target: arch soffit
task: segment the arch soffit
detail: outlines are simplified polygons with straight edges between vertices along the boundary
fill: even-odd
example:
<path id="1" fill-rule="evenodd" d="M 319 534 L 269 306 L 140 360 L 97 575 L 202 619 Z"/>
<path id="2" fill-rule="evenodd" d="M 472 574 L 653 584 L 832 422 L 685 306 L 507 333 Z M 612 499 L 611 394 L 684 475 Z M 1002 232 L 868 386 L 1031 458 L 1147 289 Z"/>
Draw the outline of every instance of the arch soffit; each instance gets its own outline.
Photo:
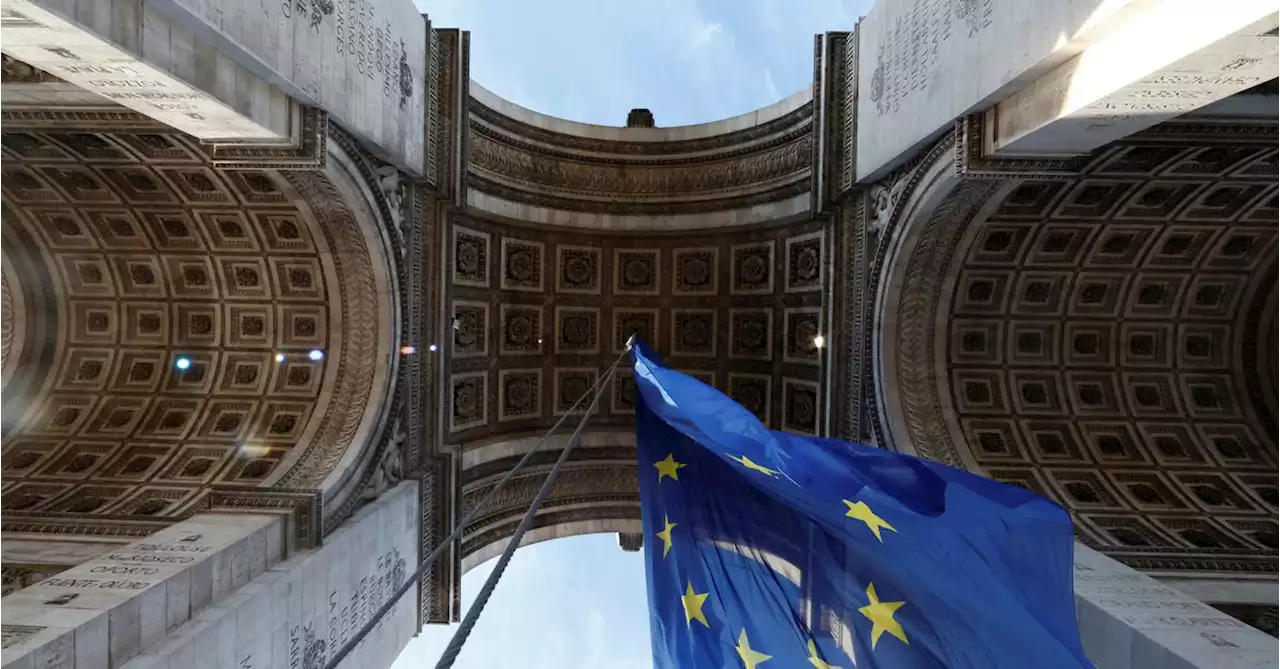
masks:
<path id="1" fill-rule="evenodd" d="M 228 496 L 208 494 L 211 486 L 225 482 L 239 487 L 336 490 L 360 455 L 348 447 L 367 442 L 385 417 L 394 370 L 387 364 L 397 335 L 396 269 L 368 187 L 348 173 L 350 159 L 332 146 L 325 172 L 224 169 L 211 165 L 202 148 L 169 128 L 135 117 L 113 126 L 123 113 L 66 112 L 56 119 L 5 119 L 6 178 L 6 206 L 47 250 L 60 291 L 67 295 L 67 276 L 58 254 L 87 253 L 86 275 L 75 275 L 77 292 L 97 300 L 82 276 L 99 277 L 108 295 L 139 300 L 115 307 L 104 302 L 105 317 L 69 304 L 58 307 L 61 329 L 84 350 L 79 368 L 51 369 L 43 394 L 56 398 L 63 380 L 105 390 L 133 373 L 116 347 L 156 349 L 146 356 L 155 379 L 136 400 L 178 391 L 188 411 L 148 412 L 144 406 L 76 407 L 75 417 L 55 406 L 6 413 L 6 423 L 16 423 L 5 452 L 6 496 L 27 515 L 82 507 L 85 495 L 104 501 L 86 515 L 180 517 Z M 141 437 L 160 450 L 125 454 L 103 444 L 89 449 L 75 430 L 91 429 L 97 441 L 106 435 L 104 419 L 119 428 L 121 448 Z M 115 341 L 79 327 L 76 316 L 115 319 L 121 332 L 154 331 L 153 341 Z M 201 379 L 190 389 L 172 373 L 175 351 L 189 351 Z M 256 379 L 247 395 L 218 400 L 221 388 L 241 374 Z M 156 285 L 157 292 L 133 295 L 130 271 Z M 187 310 L 151 309 L 157 298 L 190 302 Z M 326 350 L 322 362 L 305 360 L 310 347 Z M 269 359 L 277 349 L 290 353 L 282 366 Z M 235 281 L 261 276 L 259 291 Z M 262 261 L 232 257 L 267 251 Z M 75 461 L 76 477 L 62 470 Z M 314 255 L 297 244 L 313 244 Z"/>
<path id="2" fill-rule="evenodd" d="M 949 249 L 943 244 L 920 242 L 940 230 L 944 236 L 955 231 L 956 214 L 970 213 L 990 194 L 991 184 L 966 182 L 956 172 L 959 150 L 955 133 L 947 133 L 922 158 L 889 177 L 870 194 L 876 234 L 873 319 L 876 329 L 872 342 L 873 380 L 878 385 L 871 401 L 875 401 L 874 432 L 878 442 L 899 451 L 973 469 L 977 463 L 942 437 L 941 425 L 923 426 L 923 422 L 934 407 L 927 406 L 928 400 L 913 393 L 904 394 L 904 385 L 911 383 L 928 385 L 935 382 L 936 370 L 931 362 L 934 335 L 931 317 L 925 323 L 909 316 L 929 315 L 936 308 L 937 292 L 928 282 L 933 278 L 921 266 L 947 262 Z"/>
<path id="3" fill-rule="evenodd" d="M 643 528 L 637 509 L 635 517 L 606 510 L 574 519 L 566 514 L 555 514 L 548 516 L 540 516 L 538 520 L 545 520 L 546 524 L 538 525 L 535 519 L 535 527 L 526 532 L 520 544 L 521 548 L 542 542 L 574 536 L 612 533 L 621 534 L 642 534 Z M 500 555 L 506 547 L 510 533 L 483 545 L 475 544 L 465 545 L 461 566 L 464 573 Z"/>
<path id="4" fill-rule="evenodd" d="M 639 495 L 633 430 L 607 429 L 585 432 L 538 512 L 534 527 L 539 528 L 567 522 L 640 519 Z M 470 525 L 463 539 L 463 553 L 468 555 L 496 543 L 495 555 L 514 531 L 554 465 L 570 435 L 564 433 L 551 436 Z M 459 517 L 465 516 L 491 492 L 499 481 L 539 442 L 540 435 L 530 434 L 493 440 L 464 449 L 459 456 L 461 463 Z"/>
<path id="5" fill-rule="evenodd" d="M 808 191 L 813 154 L 812 92 L 807 89 L 761 110 L 713 123 L 670 128 L 613 128 L 566 121 L 521 108 L 472 83 L 469 107 L 467 201 L 472 210 L 503 218 L 570 227 L 616 230 L 668 230 L 736 226 L 798 216 L 810 212 Z"/>
<path id="6" fill-rule="evenodd" d="M 1002 185 L 975 179 L 933 190 L 935 202 L 915 213 L 912 202 L 929 200 L 928 190 L 903 195 L 900 218 L 891 219 L 877 302 L 878 434 L 893 447 L 1011 480 L 1060 501 L 1078 514 L 1084 539 L 1140 568 L 1274 573 L 1275 526 L 1250 520 L 1250 514 L 1274 514 L 1276 485 L 1274 469 L 1274 411 L 1251 390 L 1270 383 L 1265 376 L 1254 380 L 1248 360 L 1268 355 L 1257 347 L 1271 329 L 1264 304 L 1275 291 L 1275 185 L 1274 125 L 1259 128 L 1170 124 L 1100 150 L 1073 175 L 1033 173 Z M 981 317 L 997 325 L 963 346 L 991 348 L 994 358 L 1007 358 L 1038 340 L 1005 333 L 1000 323 L 1013 319 L 1067 330 L 1043 335 L 1049 349 L 1038 370 L 1033 360 L 1012 360 L 1012 375 L 1042 384 L 1051 405 L 1041 412 L 1025 404 L 1037 399 L 1022 383 L 989 389 L 998 409 L 984 412 L 962 393 L 953 365 L 964 317 L 980 313 L 965 288 L 978 273 L 996 274 L 1019 262 L 1030 263 L 993 294 L 1027 294 L 1034 279 L 1066 278 L 1060 296 L 1039 312 L 1027 304 Z M 1039 450 L 1064 445 L 1100 471 L 1109 463 L 1136 467 L 1153 461 L 1161 473 L 1069 480 L 1052 471 L 1053 453 Z M 1108 318 L 1091 340 L 1086 292 Z M 1139 360 L 1147 341 L 1155 342 L 1156 360 Z M 1134 296 L 1150 286 L 1147 308 L 1135 307 Z M 1155 305 L 1157 294 L 1177 297 L 1172 306 Z M 1140 181 L 1111 178 L 1110 173 L 1145 175 Z M 1053 418 L 1062 410 L 1072 417 L 1065 425 Z M 1151 504 L 1165 504 L 1167 514 L 1151 513 Z M 1143 328 L 1169 336 L 1144 339 Z M 1109 225 L 1081 224 L 1081 220 L 1107 220 Z M 1057 440 L 1044 429 L 1066 429 Z M 1101 373 L 1099 363 L 1124 373 Z M 1107 358 L 1093 364 L 1084 359 L 1095 354 Z"/>
<path id="7" fill-rule="evenodd" d="M 323 493 L 327 533 L 354 509 L 355 498 L 369 481 L 385 449 L 400 447 L 394 442 L 399 416 L 394 413 L 399 399 L 395 387 L 401 361 L 398 351 L 402 330 L 404 274 L 394 235 L 397 231 L 391 208 L 399 205 L 387 201 L 387 193 L 376 185 L 376 177 L 354 142 L 333 125 L 329 132 L 335 141 L 326 142 L 327 158 L 323 173 L 293 174 L 289 179 L 310 192 L 298 206 L 308 208 L 325 227 L 334 231 L 330 249 L 336 257 L 356 252 L 351 272 L 343 278 L 359 283 L 348 290 L 365 297 L 363 301 L 349 300 L 342 302 L 340 318 L 348 337 L 371 349 L 361 362 L 359 379 L 369 378 L 368 384 L 352 384 L 345 404 L 364 407 L 358 423 L 347 422 L 342 433 L 347 446 L 339 452 L 330 452 L 307 469 L 304 465 L 290 471 L 274 484 L 287 485 L 288 474 L 309 481 L 324 475 L 317 486 Z M 362 266 L 367 256 L 371 271 Z"/>

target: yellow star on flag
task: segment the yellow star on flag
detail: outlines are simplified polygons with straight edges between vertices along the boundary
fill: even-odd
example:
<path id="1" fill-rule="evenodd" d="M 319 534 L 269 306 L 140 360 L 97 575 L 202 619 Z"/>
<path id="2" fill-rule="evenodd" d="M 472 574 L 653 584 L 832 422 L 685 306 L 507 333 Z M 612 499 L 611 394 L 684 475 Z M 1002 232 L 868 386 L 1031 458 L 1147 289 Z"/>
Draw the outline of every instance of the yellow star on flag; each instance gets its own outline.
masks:
<path id="1" fill-rule="evenodd" d="M 677 526 L 677 524 L 671 523 L 666 515 L 664 515 L 664 529 L 656 533 L 656 536 L 664 542 L 663 558 L 666 557 L 671 547 L 672 539 L 672 529 Z"/>
<path id="2" fill-rule="evenodd" d="M 865 523 L 880 542 L 883 543 L 883 539 L 881 533 L 881 528 L 896 532 L 896 529 L 886 522 L 872 511 L 870 507 L 864 502 L 860 501 L 856 503 L 846 499 L 844 501 L 848 508 L 845 516 L 859 520 Z"/>
<path id="3" fill-rule="evenodd" d="M 873 584 L 869 583 L 866 592 L 869 599 L 869 604 L 858 609 L 865 617 L 872 621 L 873 625 L 871 636 L 873 651 L 882 634 L 887 632 L 900 639 L 904 644 L 909 643 L 902 625 L 893 618 L 895 612 L 906 603 L 902 601 L 894 602 L 883 602 L 879 600 Z"/>
<path id="4" fill-rule="evenodd" d="M 686 621 L 689 626 L 694 619 L 698 620 L 705 626 L 709 628 L 709 624 L 702 610 L 703 605 L 709 593 L 698 594 L 694 590 L 690 582 L 687 582 L 687 589 L 685 593 L 681 598 L 682 603 L 686 616 Z"/>
<path id="5" fill-rule="evenodd" d="M 841 669 L 839 666 L 831 665 L 821 658 L 816 647 L 815 641 L 810 639 L 807 646 L 809 654 L 808 661 L 815 669 Z"/>
<path id="6" fill-rule="evenodd" d="M 664 477 L 669 477 L 678 482 L 678 470 L 688 465 L 674 461 L 673 454 L 669 454 L 665 459 L 654 463 L 654 467 L 658 470 L 658 481 L 661 482 Z"/>
<path id="7" fill-rule="evenodd" d="M 736 458 L 730 458 L 737 462 L 738 462 L 747 468 L 753 470 L 760 472 L 768 476 L 774 476 L 778 473 L 776 471 L 756 463 L 747 456 L 743 455 Z"/>
<path id="8" fill-rule="evenodd" d="M 736 650 L 742 661 L 745 669 L 756 669 L 757 666 L 771 659 L 771 655 L 761 653 L 751 648 L 749 642 L 745 629 L 743 629 L 739 635 Z"/>

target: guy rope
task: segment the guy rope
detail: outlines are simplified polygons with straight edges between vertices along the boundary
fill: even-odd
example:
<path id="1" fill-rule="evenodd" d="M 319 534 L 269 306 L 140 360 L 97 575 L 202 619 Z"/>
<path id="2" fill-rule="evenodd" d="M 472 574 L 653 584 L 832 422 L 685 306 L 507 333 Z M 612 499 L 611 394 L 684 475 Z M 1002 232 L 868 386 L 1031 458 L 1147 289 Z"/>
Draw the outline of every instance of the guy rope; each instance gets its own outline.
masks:
<path id="1" fill-rule="evenodd" d="M 331 656 L 324 669 L 335 669 L 399 601 L 404 595 L 439 558 L 447 547 L 460 537 L 473 520 L 529 461 L 532 457 L 590 395 L 589 403 L 572 435 L 505 548 L 494 570 L 489 576 L 437 664 L 435 669 L 449 669 L 454 663 L 526 531 L 530 528 L 538 510 L 552 489 L 556 479 L 580 438 L 587 421 L 593 412 L 604 389 L 624 357 L 630 353 L 634 337 L 628 340 L 626 349 L 598 379 L 589 392 L 580 397 L 571 409 L 562 416 L 480 502 L 471 509 L 447 538 L 440 542 L 421 562 L 413 573 L 358 631 Z"/>

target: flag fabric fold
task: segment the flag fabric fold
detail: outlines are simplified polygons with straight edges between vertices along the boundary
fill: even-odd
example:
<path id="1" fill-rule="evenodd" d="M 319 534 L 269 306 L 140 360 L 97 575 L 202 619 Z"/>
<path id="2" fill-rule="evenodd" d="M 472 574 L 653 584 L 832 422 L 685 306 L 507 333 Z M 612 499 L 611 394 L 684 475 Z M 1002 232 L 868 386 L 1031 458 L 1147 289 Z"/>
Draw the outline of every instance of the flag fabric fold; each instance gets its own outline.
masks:
<path id="1" fill-rule="evenodd" d="M 771 431 L 729 397 L 691 377 L 665 368 L 645 344 L 636 342 L 633 369 L 637 392 L 637 446 L 655 669 L 832 667 L 1091 669 L 1081 647 L 1074 614 L 1071 522 L 1063 508 L 1033 493 L 935 463 L 863 445 Z"/>

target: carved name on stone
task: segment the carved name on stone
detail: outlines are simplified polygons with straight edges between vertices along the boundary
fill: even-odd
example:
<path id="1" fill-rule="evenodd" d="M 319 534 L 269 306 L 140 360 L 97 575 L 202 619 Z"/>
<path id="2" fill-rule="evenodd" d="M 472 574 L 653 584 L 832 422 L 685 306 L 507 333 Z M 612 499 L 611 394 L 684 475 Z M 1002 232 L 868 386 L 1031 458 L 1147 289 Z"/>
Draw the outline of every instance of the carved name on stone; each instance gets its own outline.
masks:
<path id="1" fill-rule="evenodd" d="M 377 147 L 377 153 L 416 175 L 424 173 L 424 149 L 426 20 L 411 0 L 249 0 L 230 9 L 224 3 L 177 0 L 190 15 L 178 17 L 183 24 L 195 21 L 220 26 L 223 34 L 244 51 L 243 55 L 263 63 L 284 81 L 285 91 L 294 88 L 350 131 Z M 238 17 L 223 16 L 234 11 Z"/>
<path id="2" fill-rule="evenodd" d="M 70 18 L 45 10 L 30 0 L 5 0 L 6 17 L 0 32 L 6 53 L 72 83 L 204 140 L 279 142 L 289 140 L 288 123 L 282 118 L 279 124 L 271 124 L 266 115 L 242 114 L 228 101 L 172 75 L 165 69 L 172 63 L 144 61 L 140 54 L 88 31 Z M 142 13 L 135 7 L 130 15 L 140 33 L 144 17 L 149 26 L 160 19 L 149 9 Z M 100 0 L 107 14 L 116 13 L 121 31 L 125 30 L 125 9 L 113 7 L 113 0 Z"/>

